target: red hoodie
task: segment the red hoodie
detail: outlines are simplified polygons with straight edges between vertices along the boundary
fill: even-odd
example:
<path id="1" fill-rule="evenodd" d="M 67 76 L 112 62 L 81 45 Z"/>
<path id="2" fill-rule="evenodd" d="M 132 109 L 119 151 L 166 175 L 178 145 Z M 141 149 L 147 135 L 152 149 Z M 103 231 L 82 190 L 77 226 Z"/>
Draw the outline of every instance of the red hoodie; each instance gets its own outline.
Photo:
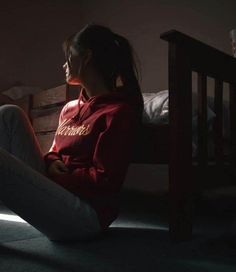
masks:
<path id="1" fill-rule="evenodd" d="M 70 171 L 64 174 L 55 176 L 46 175 L 52 180 L 89 203 L 96 211 L 102 228 L 105 229 L 118 217 L 119 209 L 119 192 L 124 181 L 131 158 L 132 149 L 139 122 L 135 111 L 132 105 L 134 102 L 120 87 L 119 91 L 93 96 L 87 100 L 83 94 L 83 89 L 80 93 L 79 99 L 68 102 L 63 108 L 60 114 L 59 123 L 51 149 L 44 156 L 47 169 L 53 160 L 61 159 Z"/>

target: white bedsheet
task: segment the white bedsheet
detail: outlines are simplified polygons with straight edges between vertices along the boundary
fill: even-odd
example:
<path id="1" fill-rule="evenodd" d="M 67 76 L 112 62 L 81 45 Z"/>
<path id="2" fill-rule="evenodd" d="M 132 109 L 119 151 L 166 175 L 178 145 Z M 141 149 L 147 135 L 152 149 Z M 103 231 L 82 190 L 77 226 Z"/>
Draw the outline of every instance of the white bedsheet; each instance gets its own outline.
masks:
<path id="1" fill-rule="evenodd" d="M 169 121 L 169 94 L 168 90 L 163 90 L 159 92 L 143 93 L 144 102 L 143 123 L 163 124 L 167 124 Z M 213 140 L 211 136 L 213 122 L 215 115 L 213 108 L 214 102 L 214 97 L 208 97 L 207 114 L 208 129 L 209 135 L 208 148 L 208 152 L 209 156 L 212 156 L 214 148 Z M 192 121 L 192 130 L 193 134 L 192 141 L 193 156 L 195 156 L 197 152 L 197 118 L 198 120 L 197 113 L 197 94 L 193 92 Z M 223 107 L 223 135 L 226 144 L 229 138 L 229 111 L 228 102 L 224 100 Z"/>

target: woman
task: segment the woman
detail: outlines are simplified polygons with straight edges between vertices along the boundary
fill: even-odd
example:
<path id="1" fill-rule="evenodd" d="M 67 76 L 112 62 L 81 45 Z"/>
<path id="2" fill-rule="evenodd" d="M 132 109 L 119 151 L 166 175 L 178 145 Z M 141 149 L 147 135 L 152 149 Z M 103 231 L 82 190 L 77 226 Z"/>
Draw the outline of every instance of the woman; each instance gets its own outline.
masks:
<path id="1" fill-rule="evenodd" d="M 81 86 L 81 91 L 78 99 L 68 102 L 63 108 L 60 114 L 59 123 L 52 146 L 48 153 L 43 155 L 29 121 L 21 109 L 14 105 L 5 105 L 0 107 L 0 172 L 1 176 L 0 187 L 0 199 L 12 210 L 44 234 L 51 240 L 64 240 L 87 239 L 102 233 L 117 218 L 119 209 L 119 193 L 127 171 L 131 156 L 135 134 L 141 121 L 143 106 L 143 101 L 136 75 L 131 46 L 125 38 L 112 32 L 109 28 L 95 24 L 91 24 L 67 39 L 64 43 L 64 48 L 66 60 L 64 67 L 68 84 Z"/>

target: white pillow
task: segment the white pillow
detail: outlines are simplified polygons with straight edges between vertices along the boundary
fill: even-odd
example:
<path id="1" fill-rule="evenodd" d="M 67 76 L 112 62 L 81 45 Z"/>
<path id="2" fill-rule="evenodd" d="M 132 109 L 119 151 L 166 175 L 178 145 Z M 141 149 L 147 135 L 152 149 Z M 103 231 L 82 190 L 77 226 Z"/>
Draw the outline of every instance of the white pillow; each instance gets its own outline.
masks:
<path id="1" fill-rule="evenodd" d="M 168 123 L 169 121 L 169 94 L 168 90 L 162 90 L 162 91 L 154 93 L 155 92 L 149 93 L 143 93 L 144 104 L 143 121 L 143 122 L 150 123 L 159 124 Z M 193 101 L 192 114 L 193 127 L 194 129 L 197 125 L 197 106 L 196 102 L 197 97 L 195 93 L 193 93 Z M 208 124 L 212 121 L 215 116 L 215 114 L 208 105 L 207 107 L 207 116 Z"/>
<path id="2" fill-rule="evenodd" d="M 166 106 L 168 106 L 168 90 L 164 90 L 159 92 L 143 93 L 144 104 L 143 121 L 143 122 L 148 123 L 153 123 L 155 124 L 162 123 L 166 120 L 164 120 L 168 114 L 168 108 L 166 113 Z"/>

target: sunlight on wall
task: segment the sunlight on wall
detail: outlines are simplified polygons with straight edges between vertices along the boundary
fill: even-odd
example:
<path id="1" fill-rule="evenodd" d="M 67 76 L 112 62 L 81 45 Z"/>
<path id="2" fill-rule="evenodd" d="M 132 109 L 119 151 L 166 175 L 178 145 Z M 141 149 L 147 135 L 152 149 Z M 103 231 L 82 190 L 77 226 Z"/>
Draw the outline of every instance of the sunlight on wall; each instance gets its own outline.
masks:
<path id="1" fill-rule="evenodd" d="M 9 221 L 23 223 L 27 223 L 27 222 L 23 220 L 23 219 L 18 216 L 14 215 L 2 214 L 0 214 L 0 220 Z"/>

